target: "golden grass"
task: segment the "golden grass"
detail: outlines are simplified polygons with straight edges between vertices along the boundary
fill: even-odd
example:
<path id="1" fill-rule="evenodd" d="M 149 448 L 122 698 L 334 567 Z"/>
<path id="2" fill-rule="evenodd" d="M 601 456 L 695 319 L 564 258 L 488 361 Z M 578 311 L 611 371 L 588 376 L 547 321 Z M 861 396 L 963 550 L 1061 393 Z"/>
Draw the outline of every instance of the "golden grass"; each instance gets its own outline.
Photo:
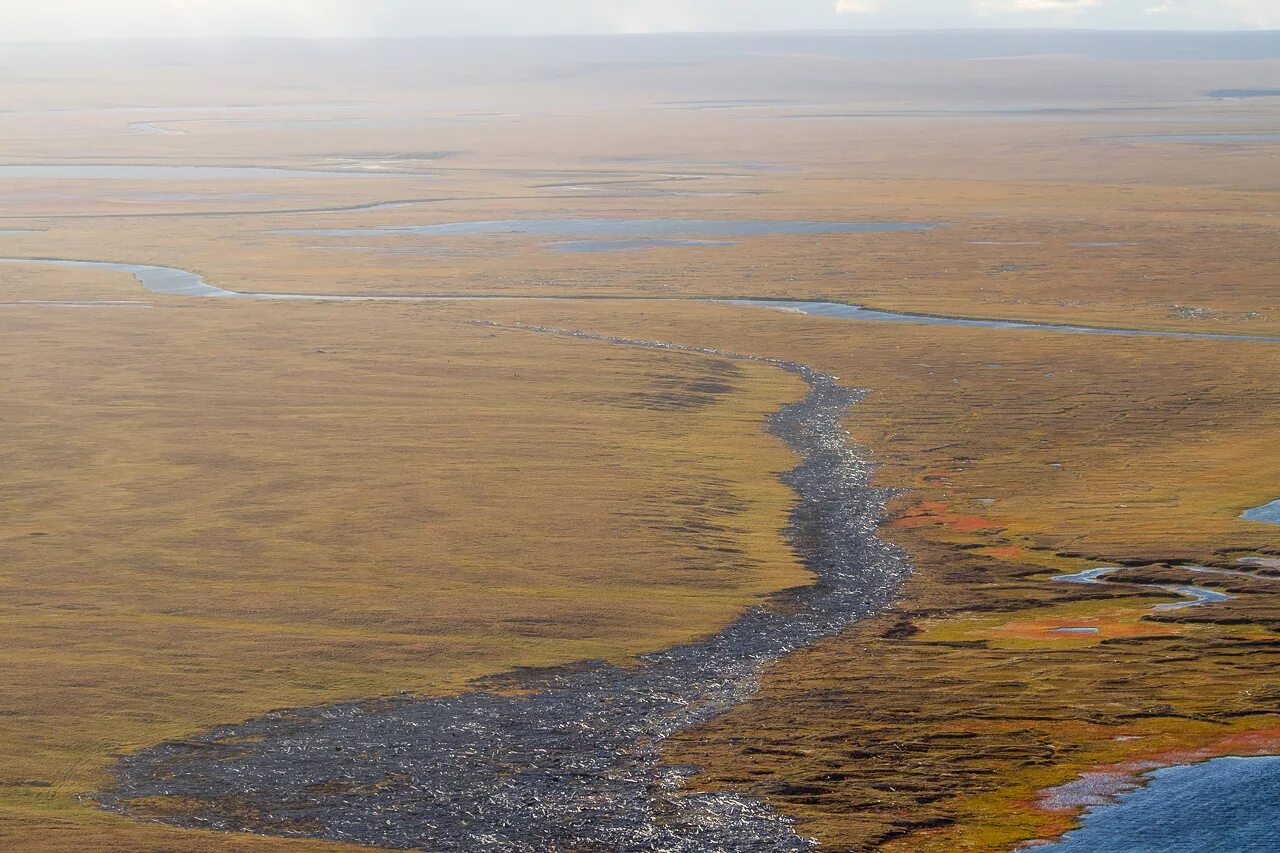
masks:
<path id="1" fill-rule="evenodd" d="M 0 784 L 3 845 L 26 850 L 194 850 L 206 842 L 96 812 L 76 796 L 103 784 L 112 755 L 275 708 L 410 691 L 455 691 L 477 675 L 598 657 L 620 660 L 712 631 L 762 595 L 807 579 L 778 536 L 792 495 L 773 476 L 790 465 L 786 449 L 761 431 L 765 415 L 802 390 L 797 380 L 769 367 L 485 329 L 442 320 L 430 307 L 172 303 L 150 310 L 20 308 L 2 314 L 5 476 L 0 556 L 4 779 Z M 106 272 L 85 277 L 105 287 Z"/>
<path id="2" fill-rule="evenodd" d="M 680 739 L 670 760 L 704 767 L 701 785 L 764 795 L 832 849 L 904 849 L 1008 849 L 1017 841 L 1068 827 L 1071 816 L 1037 811 L 1033 792 L 1094 766 L 1179 748 L 1207 748 L 1224 734 L 1274 726 L 1267 675 L 1276 664 L 1274 583 L 1229 582 L 1235 602 L 1151 618 L 1150 607 L 1171 598 L 1160 591 L 1136 598 L 1133 588 L 1050 584 L 1048 575 L 1122 560 L 1197 561 L 1230 566 L 1242 554 L 1280 552 L 1274 528 L 1237 519 L 1238 511 L 1272 493 L 1278 450 L 1268 438 L 1279 402 L 1273 380 L 1280 352 L 1266 345 L 1120 339 L 852 323 L 736 309 L 690 308 L 680 318 L 654 306 L 486 306 L 487 313 L 629 336 L 660 325 L 667 340 L 798 359 L 872 390 L 847 421 L 855 438 L 870 448 L 884 484 L 910 487 L 885 535 L 907 547 L 919 566 L 901 603 L 884 616 L 778 664 L 757 700 Z M 1100 626 L 1099 636 L 1054 634 L 1044 629 L 1080 624 Z M 1165 582 L 1222 585 L 1214 579 L 1166 570 Z"/>
<path id="3" fill-rule="evenodd" d="M 875 325 L 677 303 L 465 303 L 432 306 L 215 303 L 151 296 L 117 273 L 0 265 L 0 299 L 141 299 L 154 309 L 1 308 L 0 623 L 0 846 L 36 851 L 338 850 L 339 846 L 180 831 L 103 814 L 76 796 L 101 784 L 114 754 L 280 707 L 403 691 L 450 692 L 480 674 L 600 656 L 618 659 L 714 630 L 762 595 L 807 578 L 778 537 L 792 496 L 773 478 L 791 459 L 759 429 L 764 416 L 802 389 L 772 368 L 468 327 L 473 318 L 539 323 L 797 359 L 872 391 L 848 420 L 888 485 L 908 489 L 886 534 L 910 551 L 919 569 L 894 611 L 779 664 L 758 699 L 672 745 L 671 759 L 705 767 L 699 784 L 765 795 L 833 849 L 998 850 L 1067 828 L 1071 817 L 1037 810 L 1035 792 L 1097 765 L 1223 746 L 1270 729 L 1277 611 L 1269 588 L 1233 580 L 1236 602 L 1152 620 L 1133 589 L 1047 584 L 1046 574 L 1119 560 L 1231 562 L 1243 553 L 1280 553 L 1274 528 L 1238 521 L 1239 510 L 1276 498 L 1277 346 Z M 664 84 L 633 70 L 567 93 L 536 79 L 433 89 L 443 112 L 518 111 L 502 120 L 396 129 L 262 130 L 207 112 L 180 137 L 131 134 L 132 113 L 11 115 L 6 161 L 116 161 L 330 167 L 336 155 L 455 151 L 454 158 L 407 162 L 416 178 L 197 182 L 4 180 L 0 227 L 45 230 L 0 237 L 0 253 L 180 265 L 231 289 L 305 292 L 811 296 L 903 310 L 1116 326 L 1278 334 L 1272 149 L 1101 143 L 1095 136 L 1185 130 L 1183 119 L 1270 121 L 1267 108 L 1191 101 L 1220 82 L 1221 65 L 1048 61 L 891 67 L 795 58 L 768 66 L 793 81 L 838 80 L 849 110 L 886 106 L 882 76 L 929 101 L 1021 84 L 1111 92 L 1128 106 L 1179 104 L 1161 121 L 808 122 L 784 119 L 791 106 L 738 115 L 654 109 L 670 91 L 719 90 L 723 78 L 682 70 Z M 417 103 L 423 94 L 401 67 L 304 70 L 261 58 L 217 67 L 136 68 L 55 69 L 0 87 L 16 106 L 185 105 L 195 90 L 223 103 Z M 557 256 L 531 237 L 346 239 L 277 233 L 286 229 L 417 224 L 546 215 L 917 220 L 949 223 L 928 234 L 749 239 L 734 248 Z M 721 168 L 677 188 L 711 195 L 654 196 L 680 164 L 601 165 L 614 156 L 776 164 L 782 171 Z M 133 216 L 353 205 L 407 197 L 440 201 L 379 212 L 238 217 Z M 353 244 L 465 253 L 440 256 L 317 248 Z M 1105 627 L 1097 637 L 1047 634 L 1059 620 Z M 582 109 L 606 95 L 612 110 Z"/>

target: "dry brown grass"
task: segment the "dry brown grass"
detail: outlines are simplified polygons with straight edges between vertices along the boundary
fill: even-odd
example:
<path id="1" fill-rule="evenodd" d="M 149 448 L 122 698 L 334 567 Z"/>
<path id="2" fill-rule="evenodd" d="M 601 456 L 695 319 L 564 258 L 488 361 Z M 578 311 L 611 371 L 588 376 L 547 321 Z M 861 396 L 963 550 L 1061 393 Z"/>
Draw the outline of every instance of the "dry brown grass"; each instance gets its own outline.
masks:
<path id="1" fill-rule="evenodd" d="M 174 833 L 95 814 L 75 796 L 100 785 L 113 754 L 281 707 L 392 693 L 455 691 L 476 675 L 597 657 L 616 659 L 690 639 L 727 621 L 760 595 L 805 580 L 778 535 L 791 496 L 772 475 L 789 465 L 787 451 L 760 431 L 764 415 L 800 390 L 795 380 L 767 367 L 487 330 L 441 319 L 433 309 L 390 306 L 253 305 L 199 302 L 143 309 L 10 308 L 0 315 L 4 394 L 3 659 L 4 843 L 18 849 L 180 849 Z M 105 289 L 108 273 L 84 276 Z"/>
<path id="2" fill-rule="evenodd" d="M 1034 792 L 1097 765 L 1214 746 L 1227 736 L 1260 732 L 1250 748 L 1280 748 L 1271 678 L 1279 623 L 1274 583 L 1213 579 L 1164 568 L 1146 578 L 1230 589 L 1235 602 L 1151 618 L 1150 606 L 1171 598 L 1157 591 L 1135 600 L 1133 587 L 1076 587 L 1047 583 L 1048 574 L 1122 561 L 1199 562 L 1227 567 L 1246 553 L 1280 554 L 1276 530 L 1235 516 L 1273 495 L 1278 460 L 1273 431 L 1280 402 L 1273 380 L 1280 358 L 1275 346 L 979 331 L 854 323 L 727 309 L 695 309 L 681 318 L 641 305 L 595 308 L 529 306 L 518 311 L 525 319 L 628 336 L 661 325 L 668 340 L 798 359 L 872 390 L 847 422 L 856 439 L 871 449 L 885 484 L 908 488 L 886 533 L 911 551 L 919 568 L 897 608 L 866 625 L 779 663 L 760 697 L 709 726 L 682 736 L 669 758 L 705 767 L 702 784 L 764 795 L 832 849 L 879 849 L 902 835 L 901 850 L 1009 849 L 1016 841 L 1066 828 L 1069 817 L 1035 810 Z M 1049 633 L 1059 625 L 1102 625 L 1097 638 Z"/>
<path id="3" fill-rule="evenodd" d="M 1219 742 L 1224 734 L 1273 727 L 1274 593 L 1246 582 L 1236 603 L 1153 623 L 1131 589 L 1061 589 L 1042 580 L 1049 571 L 1123 559 L 1228 562 L 1245 553 L 1280 551 L 1275 530 L 1235 519 L 1241 509 L 1276 497 L 1277 346 L 875 325 L 677 303 L 463 303 L 431 306 L 214 303 L 150 296 L 117 273 L 0 266 L 0 299 L 141 299 L 154 309 L 0 308 L 1 524 L 0 846 L 37 851 L 337 850 L 337 846 L 181 832 L 99 813 L 75 796 L 102 783 L 113 754 L 278 707 L 397 692 L 454 691 L 478 674 L 599 656 L 617 659 L 713 630 L 762 595 L 806 578 L 778 536 L 791 497 L 773 478 L 790 460 L 759 428 L 764 414 L 801 392 L 796 382 L 764 367 L 475 328 L 469 319 L 533 322 L 798 359 L 871 390 L 848 424 L 903 495 L 888 535 L 911 550 L 919 571 L 894 612 L 778 665 L 759 699 L 675 744 L 671 758 L 705 766 L 701 783 L 766 795 L 834 849 L 1000 849 L 1068 822 L 1033 809 L 1033 792 L 1097 763 Z M 459 153 L 405 164 L 423 177 L 242 182 L 0 180 L 0 228 L 39 227 L 40 233 L 0 236 L 0 253 L 177 265 L 242 291 L 817 296 L 897 309 L 1120 326 L 1277 334 L 1273 148 L 1102 143 L 1095 136 L 1213 128 L 1203 119 L 1266 127 L 1270 107 L 1197 103 L 1203 89 L 1265 77 L 1272 65 L 1032 63 L 885 66 L 795 58 L 753 71 L 634 70 L 566 83 L 450 81 L 430 90 L 441 112 L 519 112 L 458 125 L 268 130 L 203 112 L 182 137 L 130 133 L 131 113 L 9 115 L 4 160 L 245 164 L 318 168 L 345 154 Z M 733 248 L 556 256 L 529 237 L 466 238 L 433 245 L 465 256 L 400 255 L 315 248 L 372 241 L 280 234 L 280 229 L 411 224 L 551 215 L 924 220 L 950 223 L 928 234 L 751 239 Z M 219 68 L 44 67 L 3 91 L 17 107 L 188 104 L 194 91 L 218 103 L 398 103 L 386 116 L 423 113 L 417 81 L 391 66 L 312 75 L 260 56 Z M 1077 88 L 1077 100 L 1171 107 L 1158 120 L 822 122 L 785 119 L 792 106 L 723 113 L 660 109 L 661 100 L 720 96 L 755 86 L 839 99 L 834 111 Z M 336 206 L 431 197 L 432 204 L 365 213 L 210 217 L 133 216 Z M 1061 618 L 1107 626 L 1097 639 L 1038 633 Z M 782 171 L 681 165 L 679 161 L 773 163 Z M 657 157 L 673 164 L 602 164 L 602 157 Z M 422 249 L 419 238 L 376 238 L 373 245 Z M 691 170 L 716 174 L 673 185 L 663 175 Z M 544 185 L 639 180 L 582 191 Z M 710 195 L 645 196 L 673 186 Z"/>

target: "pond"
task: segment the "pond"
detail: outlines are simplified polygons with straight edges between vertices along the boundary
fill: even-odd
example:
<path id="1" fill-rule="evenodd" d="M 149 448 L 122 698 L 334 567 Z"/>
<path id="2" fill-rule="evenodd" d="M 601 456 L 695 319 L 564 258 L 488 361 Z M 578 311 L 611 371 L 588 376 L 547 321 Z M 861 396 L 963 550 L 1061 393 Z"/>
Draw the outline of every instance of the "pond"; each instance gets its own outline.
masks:
<path id="1" fill-rule="evenodd" d="M 414 235 L 433 236 L 526 235 L 545 237 L 609 237 L 629 239 L 699 237 L 749 237 L 779 235 L 805 235 L 884 232 L 917 232 L 930 230 L 937 225 L 915 222 L 775 220 L 643 219 L 615 218 L 553 218 L 549 219 L 519 219 L 444 223 L 431 225 L 383 226 L 373 228 L 296 230 L 285 232 L 347 237 Z"/>
<path id="2" fill-rule="evenodd" d="M 620 253 L 645 251 L 654 249 L 678 247 L 720 247 L 737 245 L 732 241 L 695 240 L 626 239 L 617 240 L 587 240 L 554 242 L 546 245 L 549 251 L 563 253 Z"/>
<path id="3" fill-rule="evenodd" d="M 1161 142 L 1184 143 L 1219 144 L 1274 143 L 1280 142 L 1280 133 L 1267 132 L 1249 133 L 1160 134 L 1102 137 L 1102 141 L 1125 142 Z"/>
<path id="4" fill-rule="evenodd" d="M 1065 835 L 1061 842 L 1046 848 L 1055 851 L 1126 853 L 1205 853 L 1209 851 L 1231 851 L 1237 853 L 1268 853 L 1277 849 L 1276 842 L 1280 835 L 1280 757 L 1226 757 L 1191 765 L 1182 765 L 1156 770 L 1145 775 L 1146 785 L 1118 796 L 1114 805 L 1099 806 L 1084 815 L 1081 828 Z"/>
<path id="5" fill-rule="evenodd" d="M 1276 500 L 1264 505 L 1247 510 L 1241 514 L 1241 518 L 1250 521 L 1275 524 L 1280 524 L 1280 500 Z"/>

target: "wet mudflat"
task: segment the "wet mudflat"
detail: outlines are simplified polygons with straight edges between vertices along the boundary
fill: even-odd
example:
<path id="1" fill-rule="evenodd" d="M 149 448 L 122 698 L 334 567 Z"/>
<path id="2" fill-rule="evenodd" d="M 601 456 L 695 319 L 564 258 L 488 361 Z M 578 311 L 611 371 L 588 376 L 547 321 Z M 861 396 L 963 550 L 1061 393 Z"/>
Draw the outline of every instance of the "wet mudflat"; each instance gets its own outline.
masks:
<path id="1" fill-rule="evenodd" d="M 673 734 L 710 719 L 752 696 L 767 665 L 886 607 L 909 572 L 907 557 L 875 536 L 891 492 L 870 486 L 872 467 L 848 445 L 840 420 L 862 393 L 803 365 L 718 351 L 541 328 L 529 330 L 617 344 L 768 363 L 803 378 L 810 390 L 802 401 L 785 406 L 769 419 L 768 430 L 788 444 L 803 460 L 782 478 L 799 496 L 787 534 L 816 581 L 744 616 L 705 640 L 642 657 L 627 667 L 600 662 L 511 674 L 487 680 L 466 694 L 438 699 L 403 697 L 281 712 L 178 742 L 164 743 L 122 760 L 114 787 L 98 796 L 105 807 L 186 826 L 341 840 L 396 849 L 534 851 L 553 849 L 708 851 L 795 851 L 813 847 L 788 821 L 758 799 L 729 793 L 701 794 L 682 790 L 692 768 L 665 766 L 661 759 L 662 742 Z M 154 814 L 145 806 L 163 797 L 180 798 L 182 815 Z"/>

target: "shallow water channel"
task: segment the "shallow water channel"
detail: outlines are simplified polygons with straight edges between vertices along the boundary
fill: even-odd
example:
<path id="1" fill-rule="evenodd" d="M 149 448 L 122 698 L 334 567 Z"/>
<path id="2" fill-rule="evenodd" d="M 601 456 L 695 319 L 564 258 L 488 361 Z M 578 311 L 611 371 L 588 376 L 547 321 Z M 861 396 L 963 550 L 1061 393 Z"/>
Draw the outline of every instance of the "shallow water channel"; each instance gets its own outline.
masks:
<path id="1" fill-rule="evenodd" d="M 1188 585 L 1166 584 L 1142 584 L 1132 583 L 1131 586 L 1160 590 L 1180 597 L 1184 600 L 1155 605 L 1152 609 L 1157 612 L 1165 612 L 1230 600 L 1235 597 L 1215 590 Z M 1083 584 L 1103 584 L 1106 576 L 1115 572 L 1123 571 L 1125 567 L 1102 567 L 1069 574 L 1053 576 L 1050 580 L 1056 582 Z M 1214 570 L 1191 566 L 1184 566 L 1185 569 L 1193 571 L 1214 572 Z M 1234 573 L 1251 577 L 1247 572 Z"/>
<path id="2" fill-rule="evenodd" d="M 1280 337 L 1097 327 L 883 311 L 844 303 L 778 299 L 714 298 L 607 297 L 592 296 L 584 299 L 596 301 L 684 301 L 778 310 L 812 316 L 864 321 L 997 329 L 1023 330 L 1113 336 L 1280 343 Z M 345 302 L 379 301 L 420 302 L 479 300 L 570 301 L 585 297 L 458 294 L 404 295 L 312 294 L 230 291 L 210 284 L 199 274 L 182 269 L 141 264 L 46 258 L 0 258 L 0 263 L 79 267 L 129 272 L 146 289 L 156 294 L 282 301 L 322 301 Z"/>
<path id="3" fill-rule="evenodd" d="M 641 657 L 632 667 L 593 662 L 491 678 L 460 695 L 432 700 L 406 696 L 279 712 L 146 749 L 120 760 L 112 787 L 96 795 L 104 807 L 129 813 L 148 797 L 180 797 L 191 806 L 165 820 L 185 826 L 338 840 L 399 849 L 526 851 L 581 849 L 621 851 L 801 851 L 812 847 L 790 821 L 756 798 L 725 792 L 706 794 L 684 790 L 692 770 L 662 763 L 662 741 L 748 700 L 769 664 L 886 607 L 909 572 L 907 556 L 875 535 L 891 492 L 870 486 L 872 468 L 848 443 L 840 422 L 862 393 L 804 365 L 758 356 L 555 329 L 484 326 L 771 365 L 802 378 L 810 390 L 804 400 L 781 408 L 767 426 L 803 460 L 782 478 L 798 497 L 787 534 L 816 581 L 789 594 L 784 608 L 755 608 L 705 640 Z M 1075 333 L 1278 342 L 1278 338 L 1112 329 L 899 314 L 830 303 L 735 299 L 702 302 L 777 309 L 844 319 Z M 151 292 L 173 295 L 295 301 L 437 301 L 459 297 L 244 293 L 218 288 L 191 271 L 146 265 L 51 259 L 0 259 L 13 264 L 31 263 L 127 271 Z M 1062 843 L 1083 850 L 1149 850 L 1111 843 L 1149 830 L 1122 826 L 1134 815 L 1143 820 L 1153 807 L 1123 813 L 1121 804 L 1109 818 L 1104 808 Z M 1200 586 L 1156 585 L 1183 600 L 1156 605 L 1156 611 L 1198 606 L 1232 597 Z M 1253 813 L 1228 827 L 1246 846 L 1275 828 Z M 1199 846 L 1161 846 L 1166 850 L 1205 850 L 1205 826 L 1222 838 L 1223 822 L 1218 818 L 1184 830 Z M 1218 792 L 1235 777 L 1216 766 L 1187 790 Z M 1104 567 L 1052 578 L 1058 582 L 1097 583 L 1120 568 Z M 1176 787 L 1168 800 L 1169 820 L 1180 819 Z M 1159 770 L 1147 796 L 1166 796 Z M 1280 777 L 1269 764 L 1266 771 L 1260 791 Z"/>

